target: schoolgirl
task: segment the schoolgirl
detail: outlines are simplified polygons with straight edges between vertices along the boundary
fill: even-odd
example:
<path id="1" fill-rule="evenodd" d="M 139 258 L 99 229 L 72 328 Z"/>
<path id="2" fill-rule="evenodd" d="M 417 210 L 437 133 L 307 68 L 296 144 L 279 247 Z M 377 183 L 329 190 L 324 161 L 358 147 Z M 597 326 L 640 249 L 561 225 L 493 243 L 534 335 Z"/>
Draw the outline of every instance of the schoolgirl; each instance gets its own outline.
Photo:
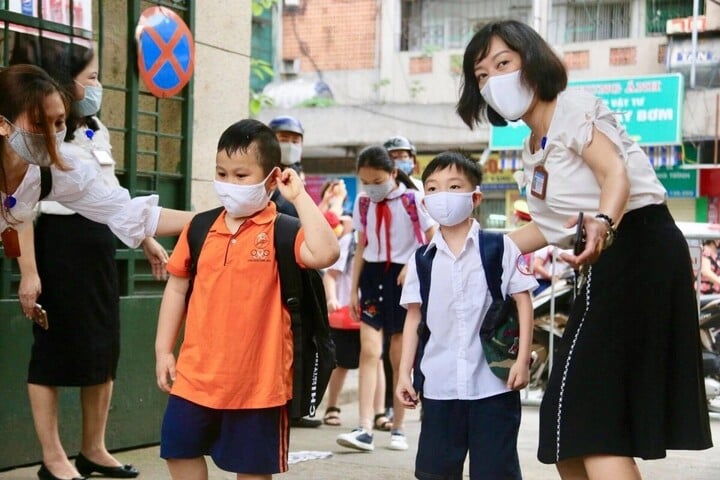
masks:
<path id="1" fill-rule="evenodd" d="M 389 336 L 389 350 L 393 371 L 393 386 L 396 379 L 400 358 L 405 312 L 399 303 L 407 262 L 417 248 L 432 237 L 436 225 L 421 205 L 421 193 L 415 190 L 413 182 L 401 171 L 397 169 L 386 150 L 380 146 L 370 146 L 361 151 L 357 160 L 357 173 L 364 190 L 358 197 L 353 210 L 353 227 L 358 233 L 358 243 L 354 261 L 350 303 L 352 315 L 359 317 L 361 349 L 359 371 L 359 426 L 351 432 L 339 435 L 336 442 L 343 446 L 365 451 L 373 451 L 373 400 L 377 377 L 377 360 L 382 355 L 383 335 Z M 403 431 L 404 409 L 395 398 L 393 427 L 389 449 L 404 450 L 408 447 Z"/>

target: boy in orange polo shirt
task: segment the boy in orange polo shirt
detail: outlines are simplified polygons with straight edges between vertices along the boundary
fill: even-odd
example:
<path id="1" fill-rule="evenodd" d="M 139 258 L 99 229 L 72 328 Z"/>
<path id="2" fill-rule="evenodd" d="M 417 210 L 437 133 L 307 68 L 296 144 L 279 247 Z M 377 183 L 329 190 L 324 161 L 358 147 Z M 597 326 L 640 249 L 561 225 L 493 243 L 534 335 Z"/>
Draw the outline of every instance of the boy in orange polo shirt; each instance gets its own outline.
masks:
<path id="1" fill-rule="evenodd" d="M 272 474 L 286 471 L 289 435 L 287 405 L 292 396 L 293 340 L 289 313 L 282 304 L 279 274 L 274 247 L 274 220 L 278 212 L 268 196 L 276 188 L 297 209 L 301 225 L 295 244 L 295 257 L 303 267 L 324 268 L 334 263 L 340 253 L 336 237 L 293 169 L 280 170 L 280 148 L 273 132 L 261 122 L 248 119 L 233 124 L 222 135 L 218 143 L 214 187 L 225 210 L 211 226 L 198 259 L 197 271 L 187 309 L 185 298 L 189 283 L 190 259 L 186 227 L 180 237 L 167 267 L 170 274 L 161 305 L 156 340 L 156 374 L 159 387 L 170 394 L 162 428 L 160 456 L 165 458 L 172 478 L 208 479 L 204 455 L 211 455 L 216 466 L 249 479 L 270 479 Z M 184 340 L 176 363 L 173 351 L 185 318 Z"/>

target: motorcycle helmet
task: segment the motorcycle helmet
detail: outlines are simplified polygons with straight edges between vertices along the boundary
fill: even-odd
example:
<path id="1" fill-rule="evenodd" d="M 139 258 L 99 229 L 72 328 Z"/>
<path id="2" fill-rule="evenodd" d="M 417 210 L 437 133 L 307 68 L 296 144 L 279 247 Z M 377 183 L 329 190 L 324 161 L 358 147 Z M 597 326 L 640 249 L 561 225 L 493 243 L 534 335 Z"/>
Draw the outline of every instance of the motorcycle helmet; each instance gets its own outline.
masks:
<path id="1" fill-rule="evenodd" d="M 304 130 L 300 122 L 296 119 L 292 117 L 288 116 L 279 116 L 274 118 L 269 122 L 268 126 L 275 132 L 281 131 L 292 132 L 300 135 L 304 135 Z"/>
<path id="2" fill-rule="evenodd" d="M 383 145 L 385 149 L 389 152 L 399 150 L 405 150 L 410 152 L 414 157 L 416 154 L 416 150 L 414 146 L 406 137 L 400 136 L 394 136 L 385 141 Z"/>

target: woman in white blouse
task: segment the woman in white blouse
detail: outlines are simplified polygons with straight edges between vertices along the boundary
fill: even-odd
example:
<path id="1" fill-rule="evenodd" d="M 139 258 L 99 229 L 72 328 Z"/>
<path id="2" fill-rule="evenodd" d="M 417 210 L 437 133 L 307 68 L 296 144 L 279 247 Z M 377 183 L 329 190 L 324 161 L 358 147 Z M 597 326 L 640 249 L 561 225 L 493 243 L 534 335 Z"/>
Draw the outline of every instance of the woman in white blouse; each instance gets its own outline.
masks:
<path id="1" fill-rule="evenodd" d="M 54 200 L 92 220 L 106 224 L 126 244 L 135 247 L 153 234 L 177 234 L 194 214 L 157 207 L 158 196 L 130 198 L 127 190 L 103 177 L 98 162 L 84 161 L 83 148 L 64 143 L 67 106 L 58 86 L 42 69 L 28 65 L 14 65 L 0 72 L 0 150 L 0 228 L 6 253 L 13 242 L 12 237 L 19 232 L 20 262 L 34 264 L 32 228 L 30 226 L 40 194 L 40 165 L 49 166 L 52 179 L 52 188 L 46 200 Z M 39 437 L 44 451 L 42 468 L 38 474 L 42 478 L 66 477 L 77 474 L 64 453 L 57 437 L 57 424 L 46 424 L 51 416 L 36 418 L 37 433 L 50 432 Z M 48 400 L 57 399 L 57 394 L 30 381 L 30 395 L 33 406 L 46 404 Z M 107 454 L 103 438 L 102 451 L 87 452 L 107 467 L 124 469 L 125 477 L 138 475 L 120 464 L 112 458 L 108 459 L 99 454 Z M 164 249 L 160 248 L 150 261 L 163 262 Z M 33 412 L 48 413 L 47 409 L 33 408 Z M 107 472 L 121 474 L 120 470 L 108 470 Z M 33 386 L 40 387 L 40 392 L 33 392 Z M 35 297 L 40 289 L 38 281 Z M 52 464 L 49 469 L 45 462 Z"/>
<path id="2" fill-rule="evenodd" d="M 583 91 L 567 89 L 567 76 L 564 66 L 548 44 L 530 27 L 514 20 L 490 23 L 477 32 L 464 51 L 463 87 L 456 111 L 470 128 L 485 118 L 497 126 L 521 119 L 532 129 L 523 149 L 523 170 L 516 175 L 526 191 L 532 222 L 509 234 L 524 253 L 552 244 L 566 249 L 572 246 L 579 211 L 585 212 L 582 228 L 586 245 L 575 255 L 560 255 L 573 266 L 585 268 L 585 283 L 570 316 L 542 404 L 538 458 L 545 463 L 555 463 L 562 478 L 598 478 L 635 479 L 641 477 L 633 458 L 665 458 L 666 449 L 706 449 L 711 443 L 701 366 L 695 297 L 688 247 L 665 205 L 666 193 L 644 153 L 625 131 L 616 112 L 611 112 L 601 100 Z"/>

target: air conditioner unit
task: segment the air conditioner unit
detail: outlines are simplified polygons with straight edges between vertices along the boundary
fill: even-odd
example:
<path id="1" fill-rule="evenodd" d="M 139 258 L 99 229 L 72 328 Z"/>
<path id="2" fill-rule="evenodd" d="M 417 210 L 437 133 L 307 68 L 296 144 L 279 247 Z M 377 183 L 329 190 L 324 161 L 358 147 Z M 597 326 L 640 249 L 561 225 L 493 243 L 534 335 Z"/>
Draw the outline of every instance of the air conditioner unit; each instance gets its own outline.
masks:
<path id="1" fill-rule="evenodd" d="M 284 6 L 289 9 L 296 9 L 300 7 L 300 0 L 284 0 Z"/>
<path id="2" fill-rule="evenodd" d="M 300 58 L 291 58 L 289 59 L 283 59 L 280 68 L 280 73 L 287 75 L 298 75 L 300 72 Z"/>

